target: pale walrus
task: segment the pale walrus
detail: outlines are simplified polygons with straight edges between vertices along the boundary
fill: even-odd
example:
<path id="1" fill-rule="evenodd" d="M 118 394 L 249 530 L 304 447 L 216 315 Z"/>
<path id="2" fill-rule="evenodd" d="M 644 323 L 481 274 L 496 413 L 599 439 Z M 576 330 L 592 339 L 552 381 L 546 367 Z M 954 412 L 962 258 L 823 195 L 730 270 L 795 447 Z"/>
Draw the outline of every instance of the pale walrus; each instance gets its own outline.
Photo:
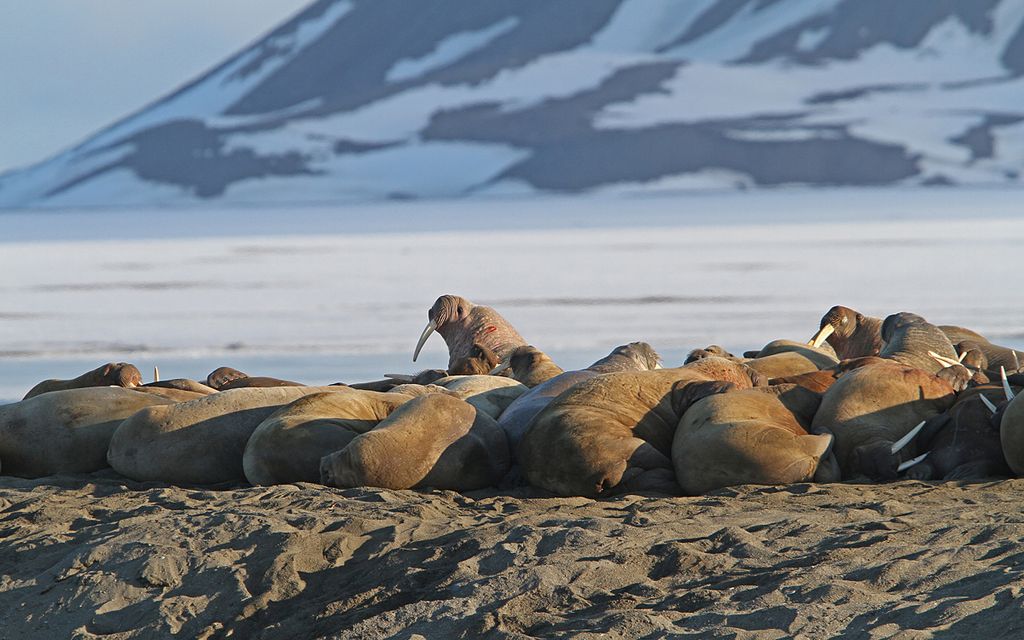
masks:
<path id="1" fill-rule="evenodd" d="M 244 448 L 243 467 L 246 479 L 253 485 L 267 485 L 296 482 L 320 482 L 320 458 L 346 447 L 355 437 L 372 429 L 412 397 L 393 392 L 383 393 L 368 391 L 351 390 L 344 393 L 333 392 L 312 394 L 298 399 L 279 409 L 256 427 Z"/>
<path id="2" fill-rule="evenodd" d="M 36 477 L 60 473 L 92 472 L 107 466 L 106 452 L 113 434 L 124 419 L 147 407 L 171 404 L 171 400 L 125 388 L 105 386 L 48 392 L 20 402 L 0 406 L 0 467 L 5 474 L 27 477 Z"/>
<path id="3" fill-rule="evenodd" d="M 499 376 L 481 375 L 472 376 L 451 376 L 437 380 L 432 384 L 448 390 L 478 409 L 486 413 L 496 420 L 507 408 L 515 400 L 529 390 L 524 385 L 514 379 Z"/>
<path id="4" fill-rule="evenodd" d="M 70 380 L 54 379 L 46 380 L 36 384 L 22 399 L 28 399 L 41 394 L 54 391 L 93 387 L 114 386 L 118 387 L 131 388 L 142 384 L 142 377 L 140 371 L 132 364 L 121 362 L 117 363 L 107 363 L 97 368 Z"/>
<path id="5" fill-rule="evenodd" d="M 490 307 L 475 305 L 464 298 L 448 294 L 438 298 L 428 312 L 428 323 L 417 343 L 413 356 L 413 362 L 417 359 L 420 351 L 430 334 L 437 330 L 449 348 L 449 370 L 459 360 L 470 355 L 474 343 L 478 343 L 493 351 L 500 361 L 515 348 L 527 344 L 520 334 L 496 311 Z"/>
<path id="6" fill-rule="evenodd" d="M 838 362 L 835 358 L 825 353 L 813 349 L 807 345 L 796 344 L 792 349 L 772 352 L 768 355 L 755 357 L 743 363 L 759 372 L 769 380 L 813 372 L 834 367 Z"/>
<path id="7" fill-rule="evenodd" d="M 575 495 L 592 497 L 624 491 L 653 491 L 679 493 L 671 458 L 672 436 L 687 405 L 701 395 L 721 389 L 731 383 L 740 388 L 751 388 L 759 375 L 743 365 L 712 356 L 679 368 L 606 374 L 581 382 L 557 397 L 537 415 L 520 443 L 519 458 L 523 473 L 532 485 L 565 496 Z M 699 394 L 688 388 L 696 384 L 710 389 Z"/>
<path id="8" fill-rule="evenodd" d="M 839 480 L 838 467 L 828 461 L 832 435 L 809 435 L 808 430 L 821 399 L 820 395 L 793 384 L 713 394 L 693 403 L 685 412 L 675 433 L 672 445 L 672 459 L 677 479 L 685 494 L 698 495 L 720 488 L 742 484 L 785 484 L 798 482 Z"/>
<path id="9" fill-rule="evenodd" d="M 321 462 L 320 471 L 323 484 L 340 487 L 372 486 L 392 489 L 433 488 L 466 491 L 495 485 L 509 468 L 509 455 L 504 434 L 491 417 L 466 402 L 440 394 L 431 394 L 413 399 L 398 408 L 371 430 L 355 438 L 341 450 L 324 457 Z"/>
<path id="10" fill-rule="evenodd" d="M 517 448 L 532 419 L 558 395 L 578 383 L 605 373 L 632 371 L 648 371 L 660 367 L 661 358 L 649 344 L 642 342 L 635 342 L 616 347 L 610 354 L 598 360 L 585 369 L 565 372 L 531 389 L 511 403 L 497 420 L 508 438 L 513 457 L 518 457 Z"/>
<path id="11" fill-rule="evenodd" d="M 300 397 L 325 391 L 344 392 L 348 388 L 340 387 L 289 387 L 236 389 L 217 393 L 186 402 L 144 409 L 122 422 L 111 439 L 107 457 L 110 466 L 123 475 L 136 480 L 155 480 L 176 484 L 209 484 L 244 480 L 242 457 L 247 442 L 256 426 L 282 406 Z"/>
<path id="12" fill-rule="evenodd" d="M 510 369 L 512 378 L 522 383 L 529 388 L 535 387 L 563 373 L 563 369 L 553 362 L 549 356 L 532 345 L 519 346 L 514 350 L 498 365 L 489 372 L 494 375 Z"/>
<path id="13" fill-rule="evenodd" d="M 897 477 L 902 465 L 920 453 L 914 442 L 901 442 L 918 424 L 947 410 L 955 400 L 954 390 L 949 383 L 920 369 L 892 363 L 878 363 L 858 368 L 843 375 L 826 391 L 812 424 L 812 433 L 830 433 L 834 435 L 833 449 L 845 480 L 865 476 L 873 480 L 892 480 Z"/>

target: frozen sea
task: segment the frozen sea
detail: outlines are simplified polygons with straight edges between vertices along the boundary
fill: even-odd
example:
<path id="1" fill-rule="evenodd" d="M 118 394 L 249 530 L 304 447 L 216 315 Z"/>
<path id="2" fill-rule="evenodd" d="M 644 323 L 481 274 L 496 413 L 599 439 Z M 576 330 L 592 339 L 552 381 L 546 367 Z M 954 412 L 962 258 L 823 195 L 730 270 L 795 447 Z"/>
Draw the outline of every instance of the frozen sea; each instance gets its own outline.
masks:
<path id="1" fill-rule="evenodd" d="M 532 343 L 552 355 L 564 368 L 582 367 L 622 343 L 646 339 L 663 355 L 667 365 L 679 364 L 688 350 L 716 342 L 737 353 L 777 338 L 808 339 L 827 308 L 840 303 L 876 317 L 907 309 L 938 323 L 968 326 L 1003 344 L 1024 349 L 1024 298 L 1020 284 L 1020 257 L 1024 242 L 1024 192 L 1018 190 L 918 189 L 781 191 L 710 194 L 673 194 L 381 203 L 338 206 L 101 210 L 0 212 L 0 402 L 15 400 L 40 379 L 72 377 L 110 360 L 129 360 L 146 372 L 159 365 L 162 377 L 204 378 L 215 366 L 230 365 L 256 375 L 270 375 L 316 384 L 377 379 L 383 374 L 446 366 L 446 351 L 440 336 L 430 338 L 417 364 L 410 356 L 434 298 L 452 292 L 497 308 Z"/>

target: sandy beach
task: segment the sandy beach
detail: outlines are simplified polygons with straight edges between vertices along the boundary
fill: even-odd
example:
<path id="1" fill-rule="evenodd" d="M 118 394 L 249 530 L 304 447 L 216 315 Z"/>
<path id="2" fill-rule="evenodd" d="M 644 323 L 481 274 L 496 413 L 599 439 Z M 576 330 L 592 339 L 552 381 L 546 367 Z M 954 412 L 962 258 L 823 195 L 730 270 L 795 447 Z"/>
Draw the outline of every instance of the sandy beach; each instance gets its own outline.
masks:
<path id="1" fill-rule="evenodd" d="M 340 490 L 305 484 L 258 488 L 188 489 L 130 482 L 108 471 L 85 476 L 0 480 L 0 638 L 466 638 L 593 637 L 852 638 L 1019 637 L 1022 632 L 1024 515 L 1018 499 L 1024 480 L 1004 480 L 977 484 L 901 482 L 884 485 L 839 484 L 733 488 L 694 498 L 631 496 L 599 501 L 518 494 Z"/>

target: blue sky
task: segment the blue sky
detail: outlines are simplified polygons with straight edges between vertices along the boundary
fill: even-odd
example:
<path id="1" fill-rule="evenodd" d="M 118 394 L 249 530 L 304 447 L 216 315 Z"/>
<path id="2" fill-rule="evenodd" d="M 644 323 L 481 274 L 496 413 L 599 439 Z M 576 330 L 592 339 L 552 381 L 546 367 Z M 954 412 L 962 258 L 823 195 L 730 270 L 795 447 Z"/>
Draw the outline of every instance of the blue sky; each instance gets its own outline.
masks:
<path id="1" fill-rule="evenodd" d="M 34 163 L 81 141 L 91 133 L 132 112 L 204 72 L 302 8 L 313 0 L 8 0 L 0 5 L 0 172 Z"/>

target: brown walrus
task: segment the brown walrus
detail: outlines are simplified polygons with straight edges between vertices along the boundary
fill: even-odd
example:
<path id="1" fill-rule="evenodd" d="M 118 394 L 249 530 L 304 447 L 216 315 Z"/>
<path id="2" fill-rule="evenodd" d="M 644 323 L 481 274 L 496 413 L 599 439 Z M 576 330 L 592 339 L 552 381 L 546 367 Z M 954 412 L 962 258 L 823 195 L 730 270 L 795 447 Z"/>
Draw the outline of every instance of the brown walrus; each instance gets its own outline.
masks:
<path id="1" fill-rule="evenodd" d="M 219 391 L 242 388 L 263 388 L 293 386 L 306 386 L 301 383 L 271 377 L 259 376 L 252 376 L 231 367 L 220 367 L 209 374 L 207 378 L 207 385 Z"/>
<path id="2" fill-rule="evenodd" d="M 449 370 L 459 360 L 470 355 L 474 343 L 479 343 L 494 352 L 500 360 L 518 346 L 527 344 L 521 335 L 496 311 L 490 307 L 475 305 L 463 297 L 448 294 L 439 297 L 428 311 L 428 323 L 417 343 L 413 356 L 415 362 L 423 345 L 432 332 L 436 331 L 441 335 L 448 347 L 449 353 Z"/>
<path id="3" fill-rule="evenodd" d="M 894 445 L 922 422 L 947 410 L 955 400 L 954 390 L 949 383 L 920 369 L 887 362 L 880 362 L 855 369 L 844 374 L 824 395 L 812 424 L 812 433 L 830 433 L 834 435 L 833 450 L 845 480 L 865 476 L 873 480 L 892 480 L 897 477 L 901 464 L 920 453 L 913 442 L 893 451 Z"/>
<path id="4" fill-rule="evenodd" d="M 471 348 L 467 356 L 461 358 L 452 364 L 448 371 L 448 375 L 485 375 L 490 374 L 500 361 L 496 354 L 490 349 L 479 343 L 474 343 Z"/>
<path id="5" fill-rule="evenodd" d="M 821 395 L 792 384 L 711 394 L 691 405 L 681 418 L 672 443 L 672 459 L 677 479 L 685 494 L 698 495 L 720 488 L 741 484 L 784 484 L 798 482 L 839 480 L 838 467 L 827 461 L 832 440 L 832 435 L 810 435 L 808 430 L 820 403 Z M 818 475 L 820 462 L 824 459 L 822 473 Z"/>
<path id="6" fill-rule="evenodd" d="M 497 366 L 489 372 L 494 375 L 510 369 L 512 378 L 522 383 L 529 388 L 535 387 L 563 373 L 563 369 L 553 362 L 549 356 L 532 345 L 524 345 L 516 348 Z"/>
<path id="7" fill-rule="evenodd" d="M 321 392 L 346 392 L 346 387 L 303 387 L 249 388 L 224 391 L 186 402 L 143 409 L 122 422 L 111 439 L 107 457 L 110 466 L 123 475 L 139 481 L 155 480 L 176 484 L 192 484 L 199 485 L 244 480 L 242 458 L 247 441 L 256 427 L 279 408 L 303 396 Z"/>
<path id="8" fill-rule="evenodd" d="M 466 402 L 441 394 L 428 394 L 404 403 L 369 431 L 355 438 L 341 450 L 323 457 L 320 468 L 321 480 L 325 485 L 341 487 L 373 486 L 394 489 L 424 488 L 429 487 L 459 491 L 473 490 L 495 485 L 508 470 L 510 462 L 505 436 L 492 418 Z"/>
<path id="9" fill-rule="evenodd" d="M 302 397 L 280 408 L 257 426 L 245 445 L 242 461 L 246 479 L 253 485 L 267 485 L 296 482 L 320 482 L 320 459 L 345 447 L 357 436 L 372 429 L 412 397 L 396 393 L 382 393 L 370 391 L 350 390 L 342 393 L 337 392 L 319 393 Z"/>
<path id="10" fill-rule="evenodd" d="M 142 384 L 142 377 L 140 371 L 132 364 L 121 362 L 117 363 L 106 363 L 71 380 L 54 379 L 46 380 L 36 384 L 22 399 L 28 399 L 44 393 L 55 391 L 93 387 L 113 386 L 131 388 Z"/>
<path id="11" fill-rule="evenodd" d="M 96 471 L 107 466 L 106 454 L 112 435 L 124 419 L 147 407 L 170 404 L 174 401 L 159 396 L 119 387 L 103 386 L 47 392 L 23 401 L 0 406 L 0 467 L 5 474 L 26 477 L 36 477 L 60 473 L 80 473 Z"/>
<path id="12" fill-rule="evenodd" d="M 884 345 L 881 333 L 882 319 L 864 315 L 852 309 L 842 306 L 834 306 L 821 318 L 819 331 L 811 339 L 808 344 L 816 348 L 826 342 L 834 349 L 836 357 L 841 360 L 878 355 Z"/>
<path id="13" fill-rule="evenodd" d="M 678 493 L 671 457 L 672 439 L 677 425 L 689 402 L 728 383 L 747 389 L 763 379 L 744 365 L 712 356 L 679 368 L 650 371 L 612 373 L 585 380 L 559 395 L 537 415 L 520 443 L 519 458 L 522 469 L 530 484 L 560 495 L 599 496 L 621 491 L 656 491 Z M 688 388 L 697 383 L 713 383 L 702 387 L 700 394 Z"/>

